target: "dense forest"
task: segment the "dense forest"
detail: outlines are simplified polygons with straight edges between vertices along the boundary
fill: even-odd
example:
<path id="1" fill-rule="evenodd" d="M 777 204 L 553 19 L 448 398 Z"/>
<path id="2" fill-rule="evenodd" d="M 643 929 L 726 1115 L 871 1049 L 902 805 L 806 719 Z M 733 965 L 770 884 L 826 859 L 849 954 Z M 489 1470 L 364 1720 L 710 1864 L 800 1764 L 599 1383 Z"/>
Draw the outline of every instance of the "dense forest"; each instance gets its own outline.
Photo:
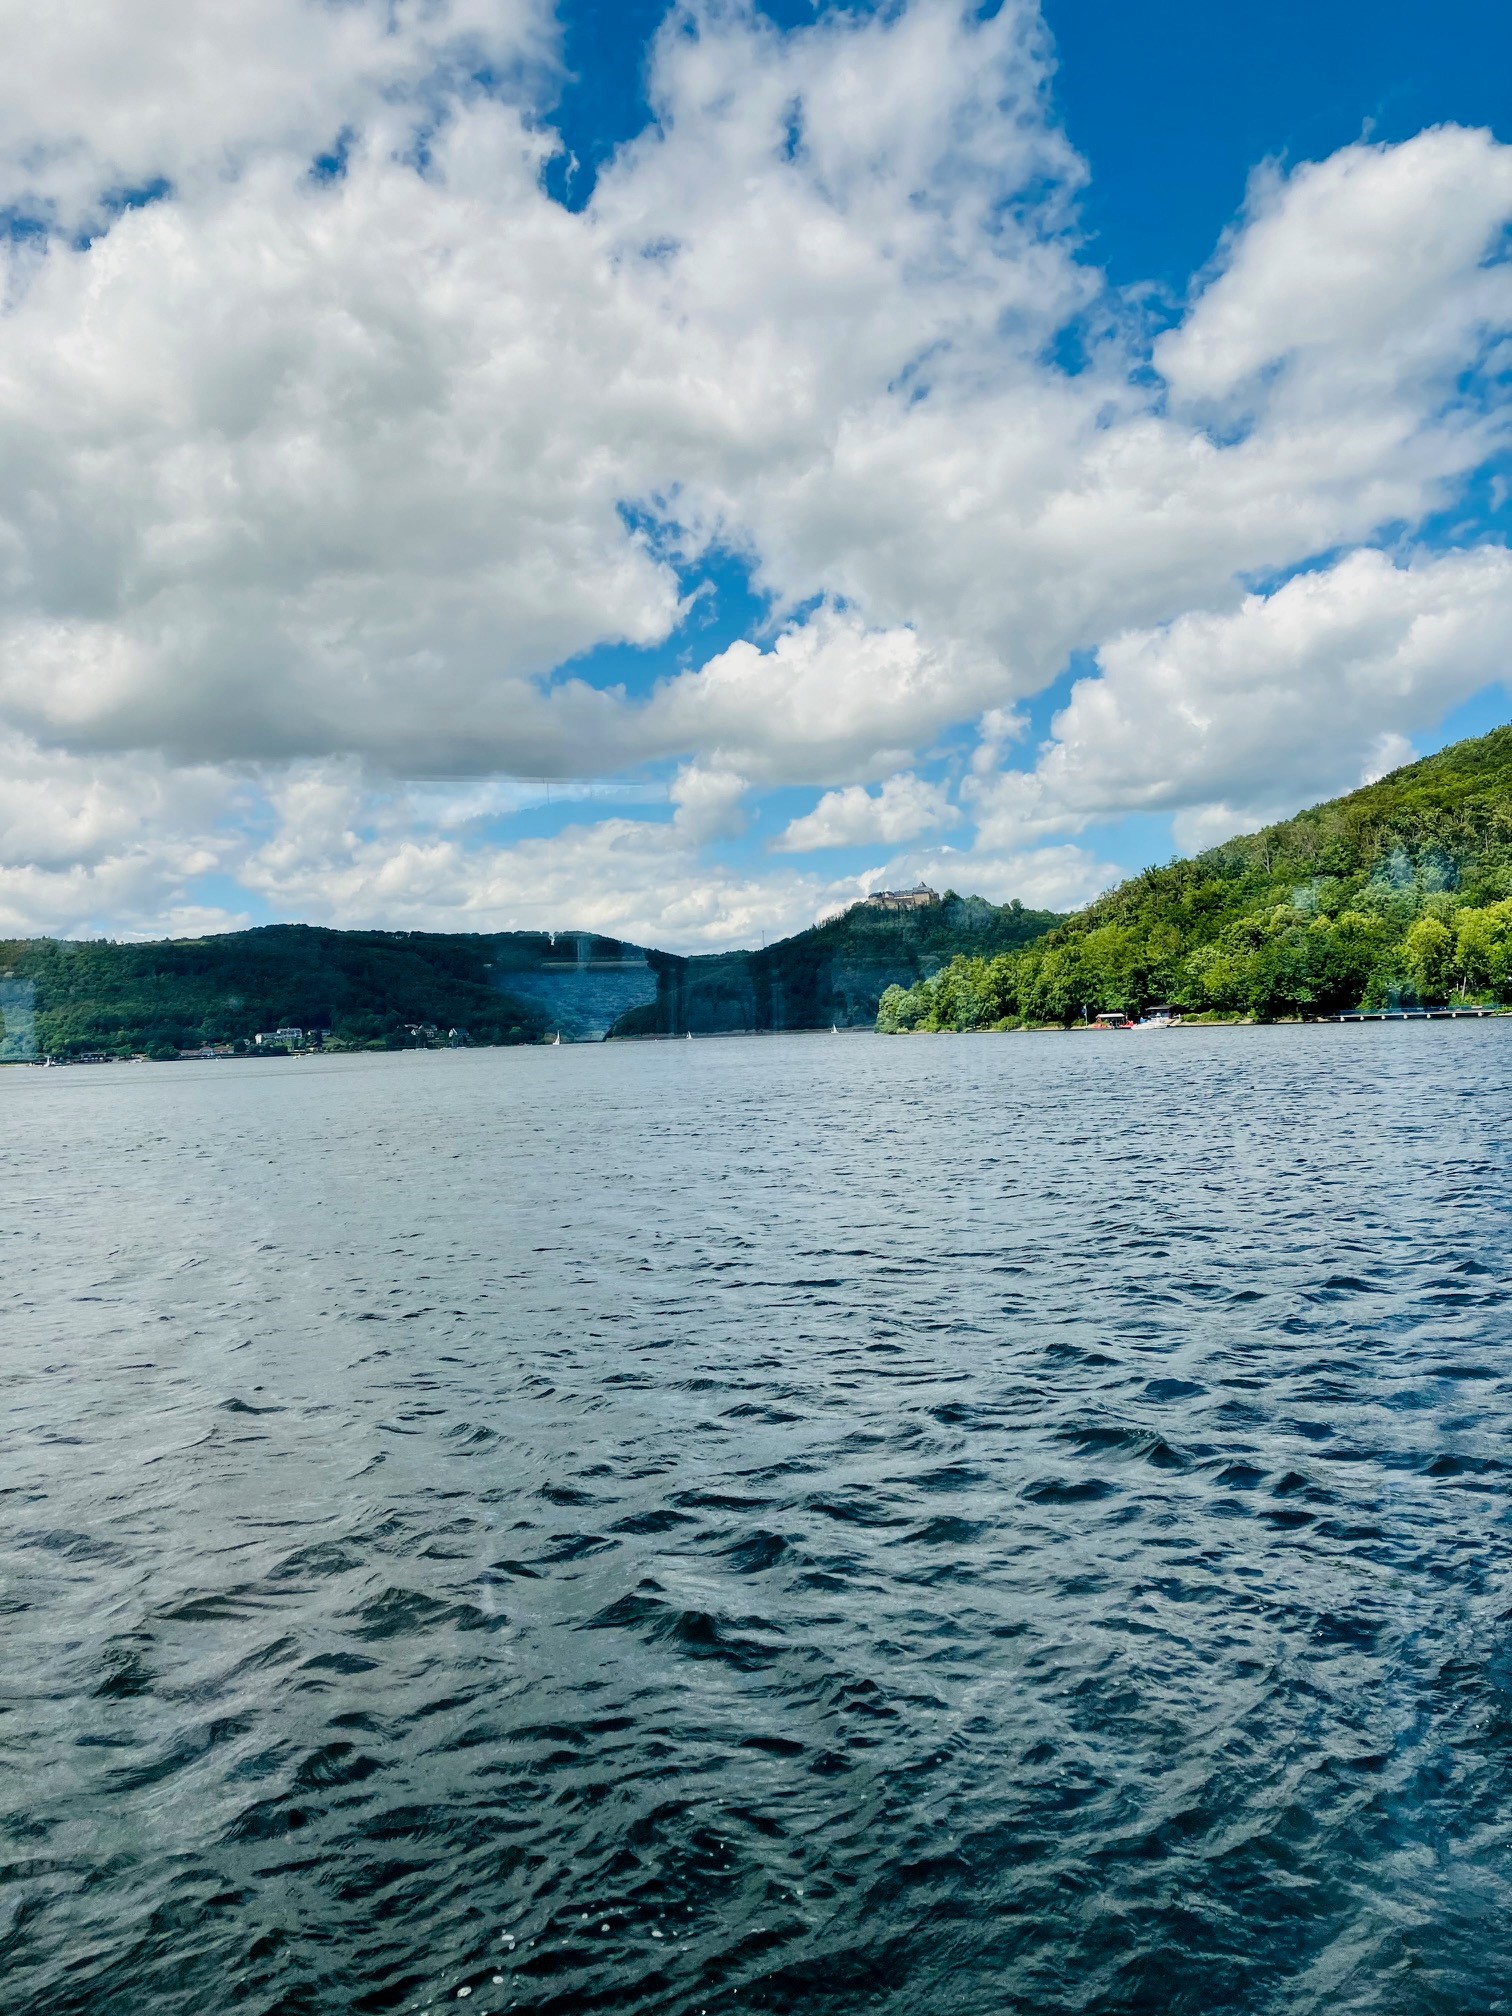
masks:
<path id="1" fill-rule="evenodd" d="M 961 957 L 911 987 L 891 987 L 879 1003 L 878 1027 L 884 1032 L 1070 1024 L 1086 1016 L 1172 1003 L 1186 1013 L 1252 1017 L 1319 1016 L 1348 1009 L 1512 1000 L 1512 728 L 1502 728 L 1408 766 L 1366 787 L 1188 859 L 1144 871 L 1018 952 Z"/>
<path id="2" fill-rule="evenodd" d="M 622 1015 L 611 1030 L 613 1037 L 726 1033 L 873 1026 L 886 990 L 910 984 L 964 955 L 983 961 L 1023 946 L 1062 921 L 1057 914 L 948 893 L 941 901 L 919 909 L 887 912 L 862 902 L 810 929 L 758 950 L 685 957 L 653 951 L 647 955 L 658 979 L 656 1000 Z"/>
<path id="3" fill-rule="evenodd" d="M 538 1041 L 545 1025 L 541 1011 L 504 991 L 511 966 L 537 961 L 550 938 L 492 939 L 480 936 L 337 931 L 305 926 L 280 925 L 192 940 L 133 943 L 39 940 L 0 942 L 0 980 L 31 982 L 35 995 L 35 1037 L 39 1053 L 65 1059 L 83 1054 L 165 1056 L 206 1043 L 237 1042 L 286 1024 L 326 1032 L 333 1047 L 404 1048 L 456 1029 L 471 1043 L 502 1044 Z"/>

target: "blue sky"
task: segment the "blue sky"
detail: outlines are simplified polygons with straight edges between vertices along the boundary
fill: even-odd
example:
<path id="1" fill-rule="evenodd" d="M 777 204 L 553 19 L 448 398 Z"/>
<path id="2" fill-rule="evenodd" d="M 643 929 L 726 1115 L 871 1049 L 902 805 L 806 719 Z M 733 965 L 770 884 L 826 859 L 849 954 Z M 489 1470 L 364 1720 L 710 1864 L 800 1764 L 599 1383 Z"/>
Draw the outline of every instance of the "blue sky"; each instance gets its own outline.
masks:
<path id="1" fill-rule="evenodd" d="M 1249 174 L 1260 160 L 1317 160 L 1363 136 L 1398 142 L 1440 122 L 1490 127 L 1504 138 L 1512 108 L 1512 13 L 1494 0 L 1459 0 L 1429 9 L 1400 0 L 1365 5 L 1362 0 L 1269 0 L 1264 8 L 1215 7 L 1198 0 L 1159 0 L 1137 8 L 1110 0 L 1049 0 L 1046 14 L 1058 51 L 1057 98 L 1071 137 L 1087 158 L 1093 175 L 1084 208 L 1094 250 L 1116 283 L 1156 282 L 1179 295 L 1241 207 Z"/>
<path id="2" fill-rule="evenodd" d="M 0 932 L 180 932 L 276 918 L 447 929 L 590 926 L 690 948 L 770 937 L 880 882 L 915 876 L 1068 908 L 1122 872 L 1226 836 L 1508 718 L 1512 147 L 1512 11 L 1485 3 L 1220 9 L 1191 0 L 821 6 L 444 0 L 434 9 L 279 0 L 190 38 L 186 0 L 88 62 L 40 3 L 26 63 L 0 92 L 0 211 L 11 219 L 8 307 L 0 321 L 0 630 Z"/>

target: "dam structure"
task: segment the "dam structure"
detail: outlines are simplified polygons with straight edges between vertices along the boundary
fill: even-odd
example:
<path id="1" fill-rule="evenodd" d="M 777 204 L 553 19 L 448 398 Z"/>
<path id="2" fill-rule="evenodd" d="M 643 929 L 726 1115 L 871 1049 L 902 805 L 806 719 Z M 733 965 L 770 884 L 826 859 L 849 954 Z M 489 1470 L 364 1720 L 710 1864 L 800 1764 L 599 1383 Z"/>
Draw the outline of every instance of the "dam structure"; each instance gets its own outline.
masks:
<path id="1" fill-rule="evenodd" d="M 658 976 L 643 947 L 589 933 L 564 932 L 552 934 L 519 934 L 491 968 L 499 988 L 540 1011 L 564 1042 L 601 1041 L 622 1016 L 656 1001 Z"/>

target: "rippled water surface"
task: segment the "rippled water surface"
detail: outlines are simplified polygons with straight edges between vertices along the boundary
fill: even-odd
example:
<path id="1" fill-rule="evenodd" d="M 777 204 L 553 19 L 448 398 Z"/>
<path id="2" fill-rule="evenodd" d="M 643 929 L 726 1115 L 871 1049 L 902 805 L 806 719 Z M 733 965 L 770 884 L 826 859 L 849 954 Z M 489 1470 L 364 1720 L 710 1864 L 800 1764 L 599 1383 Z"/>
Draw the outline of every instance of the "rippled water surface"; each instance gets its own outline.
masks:
<path id="1" fill-rule="evenodd" d="M 1512 1026 L 1459 1024 L 1090 1037 L 812 1038 L 0 1074 L 0 1997 L 6 2012 L 431 2011 L 840 2012 L 1487 2012 L 1512 2010 L 1512 1668 L 1508 1306 Z"/>

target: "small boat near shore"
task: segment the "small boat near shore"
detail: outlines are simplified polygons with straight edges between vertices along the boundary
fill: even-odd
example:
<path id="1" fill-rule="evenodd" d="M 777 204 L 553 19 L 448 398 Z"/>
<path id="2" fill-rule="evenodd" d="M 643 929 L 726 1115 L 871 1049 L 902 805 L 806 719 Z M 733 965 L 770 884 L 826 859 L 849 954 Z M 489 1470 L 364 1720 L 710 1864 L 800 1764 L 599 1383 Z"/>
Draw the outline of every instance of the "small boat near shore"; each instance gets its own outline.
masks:
<path id="1" fill-rule="evenodd" d="M 1178 1025 L 1181 1019 L 1179 1011 L 1166 1003 L 1149 1007 L 1138 1019 L 1131 1018 L 1123 1010 L 1104 1011 L 1086 1025 L 1093 1031 L 1144 1032 L 1169 1029 Z"/>
<path id="2" fill-rule="evenodd" d="M 1174 1008 L 1162 1005 L 1148 1009 L 1140 1019 L 1129 1025 L 1134 1031 L 1168 1030 L 1178 1025 L 1180 1020 L 1179 1014 Z"/>

